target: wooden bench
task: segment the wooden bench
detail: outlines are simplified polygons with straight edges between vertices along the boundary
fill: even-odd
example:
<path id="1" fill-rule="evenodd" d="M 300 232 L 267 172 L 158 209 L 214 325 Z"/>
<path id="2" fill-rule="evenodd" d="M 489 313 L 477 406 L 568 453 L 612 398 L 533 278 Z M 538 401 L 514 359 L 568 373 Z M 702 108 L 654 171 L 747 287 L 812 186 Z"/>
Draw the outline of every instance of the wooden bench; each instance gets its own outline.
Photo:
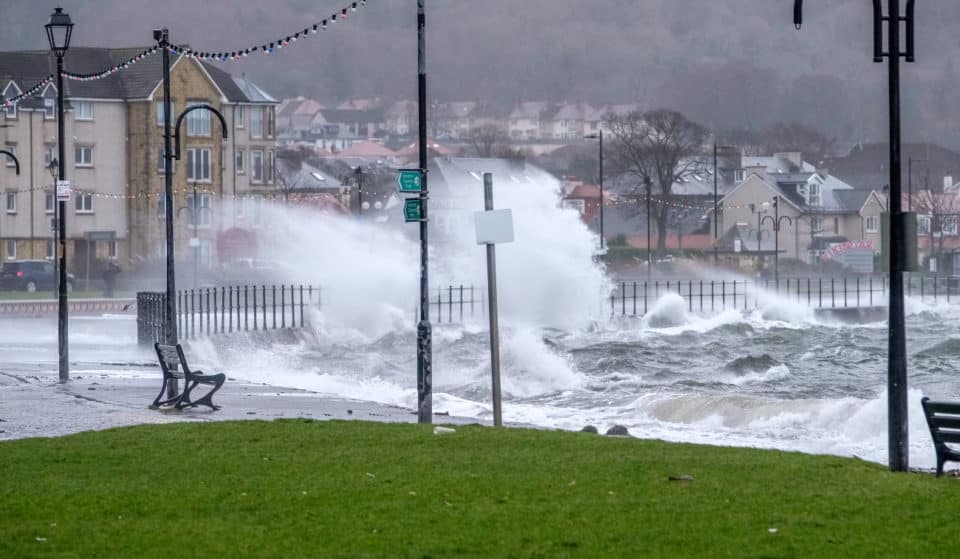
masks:
<path id="1" fill-rule="evenodd" d="M 944 463 L 948 461 L 960 462 L 960 448 L 947 446 L 950 444 L 960 444 L 960 403 L 939 402 L 931 401 L 928 397 L 924 397 L 921 401 L 936 452 L 937 460 L 937 469 L 936 473 L 938 477 L 942 475 Z"/>
<path id="2" fill-rule="evenodd" d="M 163 381 L 160 392 L 150 407 L 155 408 L 173 404 L 176 409 L 181 410 L 186 407 L 194 407 L 200 405 L 205 405 L 215 410 L 221 409 L 212 403 L 212 396 L 225 382 L 225 373 L 205 374 L 201 371 L 191 371 L 188 365 L 181 345 L 172 346 L 155 343 L 155 348 L 162 371 Z M 181 379 L 185 382 L 181 393 L 171 398 L 162 399 L 170 382 L 176 382 L 177 379 Z M 191 400 L 190 393 L 200 384 L 214 385 L 212 389 L 199 400 Z"/>

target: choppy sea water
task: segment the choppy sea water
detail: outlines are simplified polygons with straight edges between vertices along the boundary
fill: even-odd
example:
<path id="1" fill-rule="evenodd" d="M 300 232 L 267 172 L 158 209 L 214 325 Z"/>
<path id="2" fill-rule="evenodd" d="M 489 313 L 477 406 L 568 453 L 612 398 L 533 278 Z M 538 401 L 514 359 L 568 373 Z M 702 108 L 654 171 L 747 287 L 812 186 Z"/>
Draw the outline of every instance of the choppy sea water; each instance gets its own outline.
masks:
<path id="1" fill-rule="evenodd" d="M 621 423 L 639 437 L 710 444 L 772 448 L 853 456 L 885 464 L 887 457 L 886 410 L 886 322 L 854 325 L 828 322 L 805 312 L 727 311 L 711 315 L 688 314 L 673 295 L 666 295 L 644 319 L 598 321 L 578 331 L 526 327 L 506 322 L 501 333 L 504 418 L 509 422 L 576 431 L 589 423 L 603 429 Z M 311 390 L 332 395 L 414 408 L 416 403 L 415 331 L 412 326 L 373 339 L 329 328 L 316 328 L 284 343 L 255 344 L 247 337 L 221 337 L 191 342 L 188 349 L 197 366 L 227 371 L 233 378 Z M 960 305 L 932 306 L 908 300 L 910 466 L 931 467 L 935 459 L 919 403 L 921 396 L 960 400 Z M 484 323 L 437 326 L 434 331 L 434 411 L 486 420 L 492 419 L 488 333 Z M 71 358 L 73 374 L 105 371 L 113 375 L 152 375 L 150 351 L 137 347 L 132 316 L 72 317 Z M 56 321 L 47 318 L 1 320 L 4 371 L 56 371 Z M 319 312 L 313 322 L 324 323 Z"/>

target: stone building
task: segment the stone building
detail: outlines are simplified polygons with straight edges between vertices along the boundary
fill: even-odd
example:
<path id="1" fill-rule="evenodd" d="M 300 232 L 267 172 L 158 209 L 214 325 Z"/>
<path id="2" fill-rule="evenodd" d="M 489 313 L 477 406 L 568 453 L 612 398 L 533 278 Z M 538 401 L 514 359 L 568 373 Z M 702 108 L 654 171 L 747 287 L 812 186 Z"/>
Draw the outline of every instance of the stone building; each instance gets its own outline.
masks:
<path id="1" fill-rule="evenodd" d="M 92 81 L 65 80 L 67 176 L 74 188 L 67 215 L 68 266 L 79 278 L 112 259 L 126 271 L 164 260 L 165 254 L 162 192 L 164 187 L 162 58 L 159 52 L 105 78 Z M 193 104 L 208 104 L 222 112 L 227 124 L 227 140 L 223 141 L 218 119 L 208 111 L 192 111 L 182 122 L 181 159 L 174 164 L 175 244 L 178 259 L 193 252 L 204 265 L 214 264 L 217 234 L 232 227 L 257 228 L 263 197 L 274 195 L 274 129 L 276 100 L 250 81 L 234 77 L 214 65 L 171 54 L 171 91 L 174 118 Z M 48 166 L 57 153 L 56 88 L 52 83 L 38 93 L 4 109 L 0 121 L 3 146 L 15 152 L 22 163 L 22 175 L 16 178 L 11 167 L 0 164 L 0 190 L 6 191 L 7 211 L 0 212 L 0 242 L 3 258 L 53 258 L 53 177 Z M 29 89 L 55 70 L 55 60 L 46 52 L 0 52 L 0 91 L 7 99 Z M 93 73 L 116 65 L 147 49 L 111 49 L 74 47 L 66 55 L 65 68 L 72 73 Z"/>

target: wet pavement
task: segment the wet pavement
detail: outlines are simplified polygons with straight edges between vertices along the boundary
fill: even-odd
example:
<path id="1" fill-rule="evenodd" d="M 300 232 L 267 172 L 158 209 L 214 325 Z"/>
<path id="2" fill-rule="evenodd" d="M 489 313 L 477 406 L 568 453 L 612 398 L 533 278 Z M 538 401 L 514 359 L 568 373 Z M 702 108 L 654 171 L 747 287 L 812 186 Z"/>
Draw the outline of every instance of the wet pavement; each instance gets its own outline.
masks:
<path id="1" fill-rule="evenodd" d="M 215 411 L 202 407 L 178 411 L 170 409 L 154 410 L 148 407 L 160 390 L 160 371 L 147 368 L 139 371 L 105 369 L 101 372 L 87 371 L 73 374 L 67 383 L 58 382 L 57 372 L 38 367 L 34 369 L 24 367 L 13 370 L 6 366 L 0 373 L 0 440 L 34 437 L 52 437 L 87 431 L 142 424 L 156 424 L 183 421 L 270 420 L 281 418 L 346 419 L 391 422 L 417 422 L 414 410 L 359 401 L 334 398 L 324 394 L 228 379 L 213 400 L 222 409 Z M 437 415 L 433 423 L 476 423 L 471 419 L 450 417 Z M 193 394 L 202 395 L 207 387 L 199 386 Z"/>

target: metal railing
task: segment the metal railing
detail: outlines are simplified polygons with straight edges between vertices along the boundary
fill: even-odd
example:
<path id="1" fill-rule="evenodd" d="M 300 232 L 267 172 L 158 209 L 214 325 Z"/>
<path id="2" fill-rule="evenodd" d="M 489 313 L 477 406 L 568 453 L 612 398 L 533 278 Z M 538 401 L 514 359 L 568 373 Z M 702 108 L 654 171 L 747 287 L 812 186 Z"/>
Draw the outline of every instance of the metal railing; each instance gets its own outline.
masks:
<path id="1" fill-rule="evenodd" d="M 177 329 L 180 339 L 195 339 L 199 337 L 236 332 L 302 328 L 306 325 L 306 309 L 322 304 L 320 287 L 299 285 L 242 285 L 182 290 L 177 292 L 176 311 Z M 140 344 L 149 344 L 166 339 L 166 327 L 164 316 L 165 294 L 161 292 L 139 292 L 137 296 L 137 306 L 138 340 Z"/>
<path id="2" fill-rule="evenodd" d="M 885 307 L 887 303 L 887 276 L 854 277 L 785 278 L 777 285 L 773 280 L 709 280 L 619 281 L 609 296 L 609 316 L 644 316 L 663 295 L 673 293 L 684 299 L 688 311 L 709 312 L 728 309 L 754 310 L 776 297 L 801 303 L 814 309 L 836 309 Z M 924 303 L 953 302 L 960 293 L 960 279 L 948 277 L 931 277 L 908 274 L 905 283 L 907 297 L 917 297 Z"/>

